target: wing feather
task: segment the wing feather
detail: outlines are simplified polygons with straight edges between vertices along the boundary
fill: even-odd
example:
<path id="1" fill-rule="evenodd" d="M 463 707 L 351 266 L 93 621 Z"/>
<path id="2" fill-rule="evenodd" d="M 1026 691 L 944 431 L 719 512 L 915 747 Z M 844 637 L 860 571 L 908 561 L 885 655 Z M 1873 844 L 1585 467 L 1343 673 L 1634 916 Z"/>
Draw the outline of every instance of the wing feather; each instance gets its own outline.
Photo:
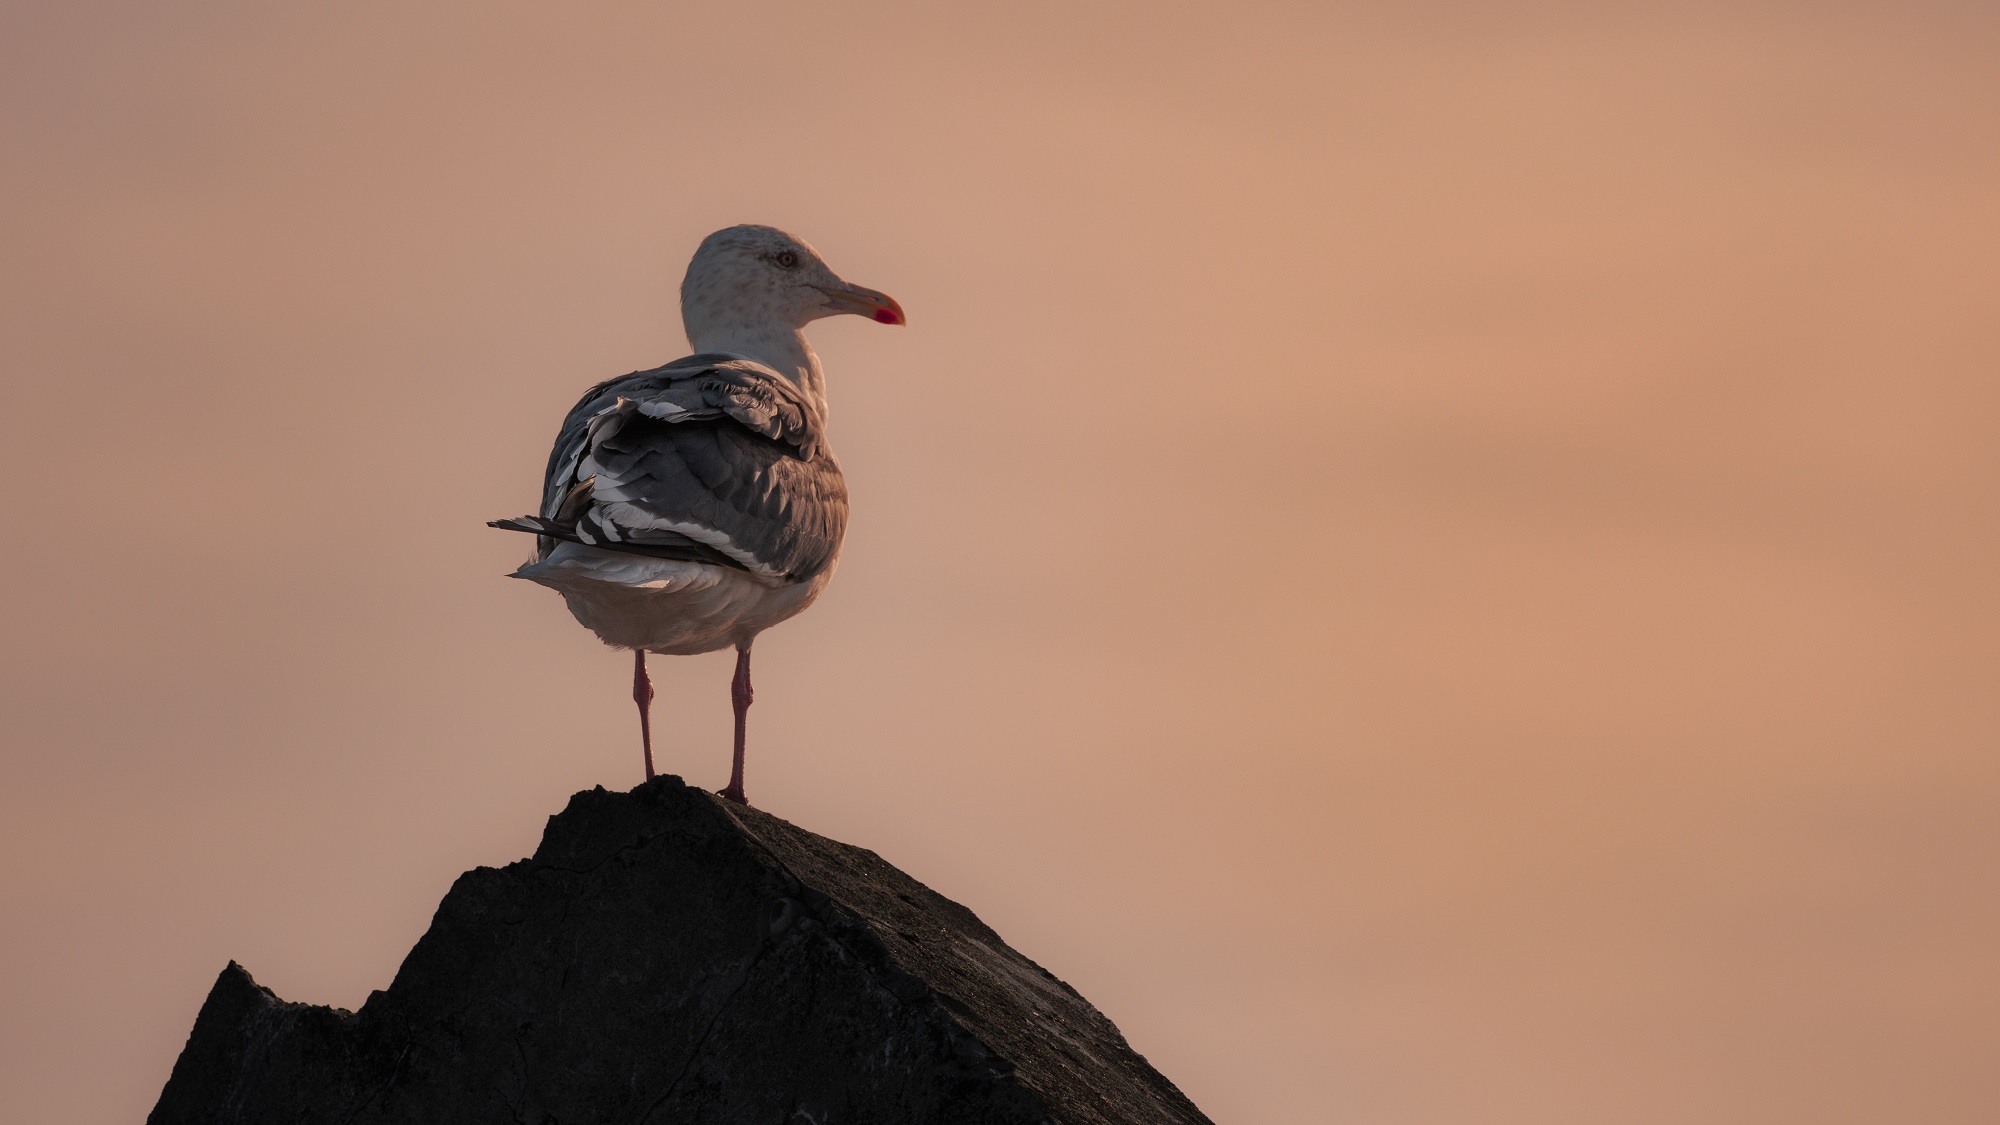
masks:
<path id="1" fill-rule="evenodd" d="M 831 566 L 845 531 L 847 500 L 843 477 L 823 438 L 823 415 L 817 403 L 771 369 L 745 357 L 707 353 L 608 381 L 589 390 L 567 416 L 549 460 L 542 514 L 492 525 L 541 535 L 544 555 L 557 539 L 660 557 L 698 557 L 696 551 L 772 580 L 803 581 Z"/>

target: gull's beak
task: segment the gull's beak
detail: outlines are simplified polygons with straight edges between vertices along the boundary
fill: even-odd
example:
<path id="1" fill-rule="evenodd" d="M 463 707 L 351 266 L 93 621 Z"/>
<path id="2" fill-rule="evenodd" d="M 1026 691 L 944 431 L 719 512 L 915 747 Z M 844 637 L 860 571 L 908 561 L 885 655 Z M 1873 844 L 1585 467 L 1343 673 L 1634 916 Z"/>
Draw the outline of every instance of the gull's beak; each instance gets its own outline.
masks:
<path id="1" fill-rule="evenodd" d="M 905 325 L 907 321 L 903 310 L 894 299 L 880 292 L 860 286 L 843 285 L 838 287 L 826 286 L 813 286 L 826 295 L 828 315 L 851 313 L 868 317 L 878 322 L 893 325 Z"/>

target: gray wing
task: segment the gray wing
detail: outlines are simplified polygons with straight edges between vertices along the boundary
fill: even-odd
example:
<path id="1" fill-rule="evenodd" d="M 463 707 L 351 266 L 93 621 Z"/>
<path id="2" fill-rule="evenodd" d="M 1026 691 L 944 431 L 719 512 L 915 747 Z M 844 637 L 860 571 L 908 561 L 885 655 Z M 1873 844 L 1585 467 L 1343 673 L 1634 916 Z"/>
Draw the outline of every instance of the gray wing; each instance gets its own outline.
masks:
<path id="1" fill-rule="evenodd" d="M 768 578 L 802 582 L 831 566 L 844 534 L 848 510 L 844 479 L 823 438 L 823 418 L 816 404 L 768 367 L 737 355 L 701 354 L 608 381 L 590 389 L 568 415 L 550 455 L 541 515 L 494 522 L 494 526 L 656 557 L 696 559 L 744 569 Z"/>

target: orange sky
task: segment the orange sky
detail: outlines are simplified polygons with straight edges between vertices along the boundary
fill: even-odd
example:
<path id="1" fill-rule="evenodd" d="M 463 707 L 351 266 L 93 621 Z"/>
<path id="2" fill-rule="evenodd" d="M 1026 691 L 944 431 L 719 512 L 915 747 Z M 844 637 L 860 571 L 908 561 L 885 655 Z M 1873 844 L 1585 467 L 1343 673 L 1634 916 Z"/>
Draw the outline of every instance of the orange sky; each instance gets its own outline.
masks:
<path id="1" fill-rule="evenodd" d="M 699 237 L 736 221 L 776 223 L 812 241 L 845 277 L 899 297 L 913 326 L 816 325 L 855 512 L 839 576 L 821 604 L 760 642 L 748 782 L 761 807 L 874 850 L 962 902 L 1093 1000 L 1219 1123 L 1986 1123 L 2000 1117 L 2000 767 L 1995 760 L 2000 376 L 2000 26 L 1988 5 L 1270 6 L 463 4 L 220 5 L 81 2 L 0 10 L 0 459 L 12 488 L 0 705 L 0 1120 L 131 1123 L 152 1104 L 213 975 L 233 956 L 286 998 L 353 1006 L 386 982 L 458 871 L 522 857 L 572 790 L 640 779 L 625 658 L 598 645 L 546 590 L 504 579 L 526 545 L 482 522 L 531 509 L 554 426 L 584 384 L 681 355 L 675 286 Z M 712 788 L 727 776 L 728 655 L 656 660 L 662 766 Z"/>

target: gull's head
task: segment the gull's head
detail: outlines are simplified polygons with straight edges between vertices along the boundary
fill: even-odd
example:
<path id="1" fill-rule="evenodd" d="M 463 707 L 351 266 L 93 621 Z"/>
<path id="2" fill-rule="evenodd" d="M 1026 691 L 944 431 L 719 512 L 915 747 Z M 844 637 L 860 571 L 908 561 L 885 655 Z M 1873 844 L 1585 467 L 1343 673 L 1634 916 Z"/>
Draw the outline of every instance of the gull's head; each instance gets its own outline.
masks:
<path id="1" fill-rule="evenodd" d="M 699 350 L 709 350 L 703 340 L 726 340 L 773 331 L 792 332 L 814 320 L 848 312 L 888 324 L 906 324 L 900 304 L 883 293 L 843 281 L 805 241 L 766 225 L 740 225 L 715 232 L 704 240 L 693 256 L 682 285 L 682 313 L 689 340 Z"/>

